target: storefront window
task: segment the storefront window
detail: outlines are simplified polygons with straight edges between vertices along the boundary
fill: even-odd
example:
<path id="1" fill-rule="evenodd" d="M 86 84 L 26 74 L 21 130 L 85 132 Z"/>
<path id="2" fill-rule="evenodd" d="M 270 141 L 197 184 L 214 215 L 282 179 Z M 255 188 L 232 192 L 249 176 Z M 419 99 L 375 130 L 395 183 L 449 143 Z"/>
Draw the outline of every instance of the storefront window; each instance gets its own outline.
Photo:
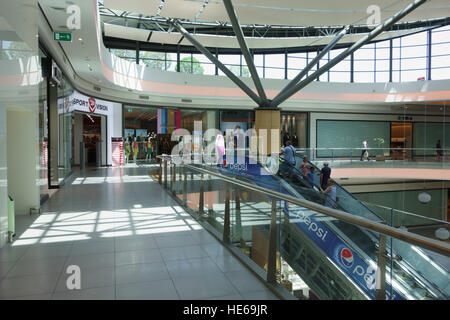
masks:
<path id="1" fill-rule="evenodd" d="M 307 113 L 282 112 L 281 117 L 281 129 L 282 141 L 285 133 L 288 133 L 291 141 L 294 147 L 299 148 L 307 148 L 308 142 L 307 131 L 308 133 L 307 125 L 307 121 L 308 117 Z"/>
<path id="2" fill-rule="evenodd" d="M 39 177 L 40 195 L 41 201 L 46 198 L 48 198 L 48 120 L 47 91 L 47 83 L 46 79 L 42 79 L 42 80 L 39 84 Z M 45 54 L 39 49 L 39 58 L 45 57 Z"/>
<path id="3" fill-rule="evenodd" d="M 70 175 L 72 171 L 71 165 L 72 163 L 72 112 L 68 112 L 69 97 L 73 92 L 73 88 L 64 76 L 59 86 L 57 86 L 58 108 L 58 158 L 58 182 L 60 183 Z"/>

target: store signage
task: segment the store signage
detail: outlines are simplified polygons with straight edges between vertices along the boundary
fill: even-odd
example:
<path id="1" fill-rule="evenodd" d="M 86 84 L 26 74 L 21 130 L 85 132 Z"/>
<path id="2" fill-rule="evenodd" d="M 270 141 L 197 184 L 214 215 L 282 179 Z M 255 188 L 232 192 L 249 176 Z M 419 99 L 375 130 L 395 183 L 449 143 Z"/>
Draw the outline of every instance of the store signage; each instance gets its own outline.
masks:
<path id="1" fill-rule="evenodd" d="M 95 113 L 96 107 L 96 102 L 94 98 L 89 98 L 89 109 L 91 113 Z"/>
<path id="2" fill-rule="evenodd" d="M 74 91 L 70 96 L 60 99 L 58 99 L 58 114 L 73 112 L 74 111 L 79 111 L 94 114 L 108 115 L 112 115 L 113 111 L 113 103 L 108 101 L 101 100 L 86 96 L 78 92 Z"/>
<path id="3" fill-rule="evenodd" d="M 71 32 L 59 32 L 55 31 L 54 34 L 54 39 L 55 41 L 70 42 L 72 41 L 72 36 Z"/>

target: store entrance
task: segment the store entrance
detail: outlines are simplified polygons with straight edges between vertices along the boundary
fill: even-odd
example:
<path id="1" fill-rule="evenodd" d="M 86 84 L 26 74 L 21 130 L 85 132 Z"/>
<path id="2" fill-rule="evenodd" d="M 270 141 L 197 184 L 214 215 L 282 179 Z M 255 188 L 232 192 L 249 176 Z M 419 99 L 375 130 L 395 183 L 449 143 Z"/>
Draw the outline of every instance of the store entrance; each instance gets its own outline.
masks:
<path id="1" fill-rule="evenodd" d="M 102 115 L 96 115 L 78 112 L 74 112 L 73 144 L 74 148 L 73 152 L 74 156 L 74 165 L 80 165 L 81 156 L 81 149 L 80 142 L 84 142 L 84 162 L 85 166 L 97 166 L 98 163 L 103 164 L 105 159 L 104 152 L 105 152 L 104 139 L 106 132 L 106 117 Z M 97 157 L 101 157 L 100 161 L 99 163 Z M 96 149 L 100 148 L 100 150 Z"/>
<path id="2" fill-rule="evenodd" d="M 412 123 L 404 122 L 391 122 L 391 144 L 390 142 L 391 150 L 390 155 L 392 160 L 399 159 L 397 160 L 412 159 L 412 150 L 411 152 L 412 144 Z"/>

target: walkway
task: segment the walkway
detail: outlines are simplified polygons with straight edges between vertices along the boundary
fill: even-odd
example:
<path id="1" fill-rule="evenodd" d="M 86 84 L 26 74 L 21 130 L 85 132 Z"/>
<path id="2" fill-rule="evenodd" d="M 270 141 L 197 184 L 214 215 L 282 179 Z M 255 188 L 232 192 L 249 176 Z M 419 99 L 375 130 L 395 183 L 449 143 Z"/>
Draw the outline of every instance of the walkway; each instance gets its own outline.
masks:
<path id="1" fill-rule="evenodd" d="M 43 208 L 43 214 L 19 217 L 16 222 L 18 236 L 13 244 L 0 249 L 0 299 L 277 299 L 266 286 L 179 206 L 158 184 L 148 177 L 148 168 L 137 168 L 88 170 L 86 175 L 76 177 L 50 199 Z M 78 265 L 81 270 L 81 290 L 68 290 L 66 284 L 69 276 L 66 272 L 68 265 Z"/>

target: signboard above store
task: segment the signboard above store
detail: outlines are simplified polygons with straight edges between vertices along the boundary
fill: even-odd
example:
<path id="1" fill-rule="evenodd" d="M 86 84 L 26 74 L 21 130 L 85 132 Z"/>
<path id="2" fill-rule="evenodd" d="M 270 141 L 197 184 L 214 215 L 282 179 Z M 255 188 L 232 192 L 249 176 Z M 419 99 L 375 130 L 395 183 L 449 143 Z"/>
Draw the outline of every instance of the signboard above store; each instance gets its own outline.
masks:
<path id="1" fill-rule="evenodd" d="M 86 96 L 76 91 L 74 91 L 69 97 L 63 98 L 58 99 L 58 114 L 73 112 L 74 111 L 79 111 L 92 114 L 96 114 L 111 115 L 113 112 L 113 103 L 108 101 L 101 100 Z"/>

